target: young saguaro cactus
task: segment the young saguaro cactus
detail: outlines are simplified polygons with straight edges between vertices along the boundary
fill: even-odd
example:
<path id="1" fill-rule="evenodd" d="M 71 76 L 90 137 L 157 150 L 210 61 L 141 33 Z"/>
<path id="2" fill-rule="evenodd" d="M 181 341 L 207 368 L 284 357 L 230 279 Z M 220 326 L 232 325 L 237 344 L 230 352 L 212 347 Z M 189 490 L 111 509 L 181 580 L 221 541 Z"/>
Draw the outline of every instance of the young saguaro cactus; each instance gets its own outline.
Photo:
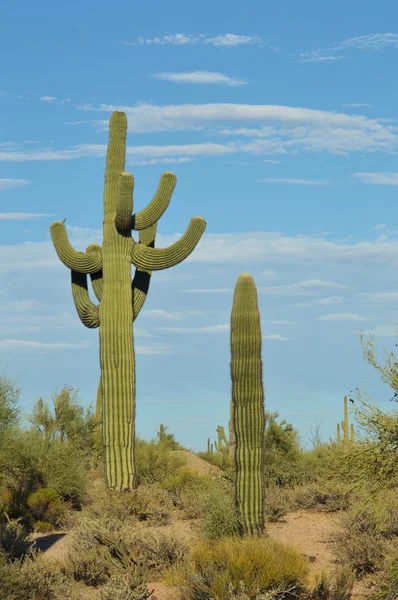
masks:
<path id="1" fill-rule="evenodd" d="M 68 239 L 64 222 L 56 222 L 51 225 L 51 235 L 58 257 L 71 271 L 73 297 L 77 312 L 84 325 L 91 328 L 99 327 L 101 376 L 98 396 L 102 411 L 102 435 L 105 465 L 105 477 L 108 488 L 120 490 L 132 489 L 135 483 L 134 445 L 135 441 L 135 397 L 136 383 L 133 335 L 133 323 L 144 303 L 148 291 L 151 272 L 171 267 L 181 262 L 194 250 L 206 227 L 205 221 L 199 217 L 192 219 L 186 232 L 178 241 L 166 248 L 158 249 L 154 248 L 157 222 L 168 206 L 177 179 L 173 173 L 164 173 L 161 177 L 157 191 L 151 202 L 140 212 L 133 214 L 133 194 L 134 180 L 131 174 L 124 171 L 126 147 L 127 119 L 123 112 L 116 111 L 111 115 L 109 127 L 109 139 L 106 161 L 104 197 L 103 245 L 89 245 L 84 253 L 73 249 Z M 93 304 L 88 296 L 87 275 L 91 277 L 93 290 L 99 301 L 99 305 Z M 139 230 L 139 242 L 135 241 L 131 234 L 132 230 Z M 132 282 L 131 265 L 135 266 L 135 275 Z"/>
<path id="2" fill-rule="evenodd" d="M 235 500 L 243 532 L 249 534 L 261 534 L 264 529 L 265 492 L 264 487 L 264 447 L 265 425 L 264 394 L 262 376 L 261 341 L 261 329 L 256 286 L 253 278 L 247 274 L 241 274 L 238 279 L 235 288 L 231 318 L 231 363 L 232 395 L 234 436 L 235 462 Z"/>

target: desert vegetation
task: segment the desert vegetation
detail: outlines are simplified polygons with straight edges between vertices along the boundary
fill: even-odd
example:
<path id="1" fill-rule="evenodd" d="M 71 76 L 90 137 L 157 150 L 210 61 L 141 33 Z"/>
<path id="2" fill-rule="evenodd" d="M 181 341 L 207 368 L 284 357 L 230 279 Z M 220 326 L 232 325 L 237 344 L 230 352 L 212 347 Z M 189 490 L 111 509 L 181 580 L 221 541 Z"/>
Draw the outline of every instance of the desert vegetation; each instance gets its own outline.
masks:
<path id="1" fill-rule="evenodd" d="M 397 482 L 398 411 L 384 412 L 360 393 L 342 398 L 342 416 L 333 439 L 323 440 L 318 429 L 312 437 L 313 449 L 304 448 L 294 427 L 281 415 L 268 411 L 263 386 L 260 318 L 255 280 L 248 274 L 238 276 L 231 304 L 231 406 L 225 420 L 210 435 L 201 453 L 182 446 L 163 422 L 153 440 L 140 439 L 135 432 L 135 375 L 133 323 L 145 301 L 152 271 L 172 267 L 193 251 L 205 228 L 204 220 L 196 217 L 181 240 L 166 249 L 154 248 L 157 222 L 167 207 L 176 181 L 172 174 L 165 174 L 152 201 L 145 210 L 132 215 L 133 177 L 124 172 L 126 117 L 118 112 L 111 116 L 104 196 L 104 246 L 89 246 L 84 254 L 75 251 L 69 244 L 63 222 L 53 224 L 51 234 L 59 258 L 71 271 L 73 297 L 80 320 L 88 327 L 99 328 L 101 377 L 95 406 L 84 407 L 78 390 L 66 386 L 55 392 L 51 401 L 39 397 L 29 414 L 20 408 L 18 385 L 4 374 L 0 378 L 0 599 L 8 600 L 100 599 L 105 600 L 345 600 L 369 597 L 375 600 L 394 600 L 398 594 L 398 517 Z M 391 354 L 384 365 L 377 361 L 372 340 L 362 339 L 364 358 L 397 394 L 398 390 L 397 362 Z M 100 304 L 95 306 L 89 298 L 87 274 Z M 131 229 L 140 231 L 139 243 L 132 240 Z M 137 268 L 133 281 L 130 276 L 132 263 Z"/>

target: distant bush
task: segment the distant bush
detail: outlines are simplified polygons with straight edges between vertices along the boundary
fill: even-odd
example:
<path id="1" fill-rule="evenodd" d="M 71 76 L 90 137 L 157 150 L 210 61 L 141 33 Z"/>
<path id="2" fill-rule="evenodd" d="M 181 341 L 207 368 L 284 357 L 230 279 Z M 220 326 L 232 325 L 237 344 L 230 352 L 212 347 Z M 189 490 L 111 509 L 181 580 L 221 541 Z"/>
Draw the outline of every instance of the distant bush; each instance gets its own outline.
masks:
<path id="1" fill-rule="evenodd" d="M 137 483 L 157 483 L 162 482 L 165 478 L 174 473 L 177 469 L 185 464 L 185 461 L 179 456 L 174 455 L 172 451 L 165 445 L 158 443 L 153 440 L 149 442 L 138 439 L 136 442 L 136 467 Z"/>
<path id="2" fill-rule="evenodd" d="M 283 518 L 293 507 L 293 491 L 289 489 L 281 488 L 274 486 L 266 488 L 265 496 L 266 500 L 265 504 L 266 516 L 266 521 L 273 522 L 277 522 L 283 519 Z"/>
<path id="3" fill-rule="evenodd" d="M 200 542 L 194 546 L 184 562 L 170 570 L 167 577 L 168 582 L 181 586 L 187 600 L 206 599 L 223 600 L 237 596 L 243 585 L 248 600 L 256 600 L 260 594 L 271 593 L 277 590 L 279 598 L 295 598 L 304 590 L 308 567 L 304 559 L 295 551 L 275 541 L 254 537 L 240 538 L 226 538 L 218 541 Z"/>
<path id="4" fill-rule="evenodd" d="M 345 485 L 337 482 L 323 481 L 324 482 L 312 483 L 304 486 L 300 486 L 295 489 L 293 495 L 293 504 L 295 508 L 302 509 L 313 509 L 326 512 L 346 511 L 349 507 L 352 500 L 353 495 L 349 488 Z"/>

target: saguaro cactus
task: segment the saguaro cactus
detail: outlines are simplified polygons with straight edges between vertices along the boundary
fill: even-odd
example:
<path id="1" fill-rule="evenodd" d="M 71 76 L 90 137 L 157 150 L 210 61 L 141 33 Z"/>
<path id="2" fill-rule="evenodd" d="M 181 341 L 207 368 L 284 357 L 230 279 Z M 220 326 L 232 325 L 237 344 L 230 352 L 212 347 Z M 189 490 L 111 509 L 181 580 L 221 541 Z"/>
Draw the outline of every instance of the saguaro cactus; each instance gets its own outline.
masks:
<path id="1" fill-rule="evenodd" d="M 344 419 L 341 423 L 341 427 L 343 432 L 343 439 L 345 445 L 349 442 L 349 424 L 348 405 L 348 401 L 347 396 L 344 396 Z"/>
<path id="2" fill-rule="evenodd" d="M 56 222 L 51 225 L 51 235 L 58 257 L 71 271 L 73 296 L 78 315 L 85 326 L 92 328 L 99 327 L 101 376 L 99 392 L 99 399 L 102 409 L 102 436 L 104 451 L 106 484 L 109 488 L 121 490 L 134 487 L 135 475 L 134 445 L 135 437 L 135 362 L 133 338 L 133 321 L 137 316 L 146 298 L 152 271 L 168 268 L 181 262 L 194 250 L 204 231 L 206 224 L 202 218 L 193 218 L 184 236 L 168 248 L 154 249 L 157 222 L 168 206 L 177 178 L 171 173 L 166 173 L 161 176 L 157 191 L 151 202 L 140 212 L 133 214 L 133 192 L 134 180 L 131 174 L 124 172 L 126 145 L 127 119 L 125 113 L 117 111 L 112 114 L 109 127 L 109 139 L 106 161 L 104 200 L 103 246 L 89 245 L 84 253 L 73 249 L 68 239 L 64 222 Z M 99 301 L 99 305 L 95 305 L 90 301 L 87 284 L 87 274 L 91 277 L 93 290 Z M 131 230 L 139 230 L 139 243 L 132 238 Z M 132 264 L 136 268 L 133 282 L 130 274 Z"/>
<path id="3" fill-rule="evenodd" d="M 218 451 L 221 451 L 223 447 L 223 442 L 227 447 L 228 445 L 228 441 L 225 434 L 225 430 L 224 427 L 219 425 L 216 429 L 217 433 L 217 441 Z"/>
<path id="4" fill-rule="evenodd" d="M 251 275 L 241 274 L 238 279 L 235 289 L 231 317 L 231 362 L 233 421 L 235 436 L 235 500 L 243 531 L 249 534 L 262 533 L 264 528 L 264 505 L 265 501 L 264 486 L 264 445 L 265 425 L 264 394 L 262 377 L 261 336 L 260 317 L 255 283 Z"/>

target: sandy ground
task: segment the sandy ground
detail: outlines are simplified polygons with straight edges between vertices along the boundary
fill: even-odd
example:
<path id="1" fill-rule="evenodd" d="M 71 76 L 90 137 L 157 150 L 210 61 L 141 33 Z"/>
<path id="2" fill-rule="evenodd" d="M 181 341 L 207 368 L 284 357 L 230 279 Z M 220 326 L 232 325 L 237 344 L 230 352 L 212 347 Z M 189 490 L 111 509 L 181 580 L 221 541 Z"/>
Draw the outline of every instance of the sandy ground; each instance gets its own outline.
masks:
<path id="1" fill-rule="evenodd" d="M 332 537 L 340 527 L 339 515 L 317 512 L 300 510 L 287 514 L 281 522 L 268 524 L 267 533 L 274 539 L 296 548 L 309 562 L 311 584 L 315 584 L 317 578 L 322 572 L 333 573 L 336 565 L 333 549 Z M 47 535 L 35 536 L 37 547 L 42 550 L 47 560 L 61 562 L 66 558 L 68 550 L 68 537 L 67 532 L 55 532 Z M 193 540 L 197 534 L 196 522 L 190 521 L 183 521 L 172 518 L 169 524 L 161 527 L 147 528 L 148 531 L 161 530 L 165 533 L 172 533 L 188 542 Z M 190 452 L 179 451 L 175 453 L 184 457 L 187 463 L 185 467 L 199 474 L 221 474 L 218 468 L 209 464 Z M 148 589 L 155 590 L 151 600 L 181 600 L 178 590 L 170 588 L 159 582 L 149 582 Z M 365 581 L 356 583 L 351 600 L 363 600 L 368 597 L 371 592 Z M 87 594 L 87 599 L 96 597 Z"/>

